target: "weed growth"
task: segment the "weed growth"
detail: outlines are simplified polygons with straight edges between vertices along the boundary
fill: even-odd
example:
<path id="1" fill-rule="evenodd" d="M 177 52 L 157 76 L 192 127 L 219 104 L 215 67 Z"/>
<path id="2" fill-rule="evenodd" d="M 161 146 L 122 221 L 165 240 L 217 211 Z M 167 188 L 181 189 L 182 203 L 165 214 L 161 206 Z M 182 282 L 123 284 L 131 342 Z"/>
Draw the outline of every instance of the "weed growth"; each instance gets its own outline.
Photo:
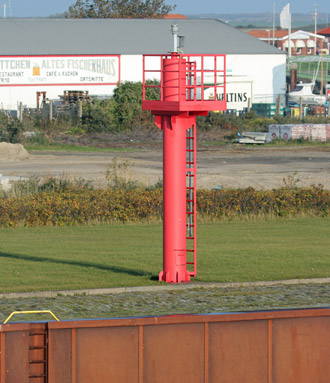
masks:
<path id="1" fill-rule="evenodd" d="M 129 160 L 123 160 L 116 156 L 113 159 L 110 165 L 106 171 L 105 177 L 108 183 L 108 187 L 119 190 L 131 190 L 143 186 L 133 179 L 132 172 L 132 162 Z"/>

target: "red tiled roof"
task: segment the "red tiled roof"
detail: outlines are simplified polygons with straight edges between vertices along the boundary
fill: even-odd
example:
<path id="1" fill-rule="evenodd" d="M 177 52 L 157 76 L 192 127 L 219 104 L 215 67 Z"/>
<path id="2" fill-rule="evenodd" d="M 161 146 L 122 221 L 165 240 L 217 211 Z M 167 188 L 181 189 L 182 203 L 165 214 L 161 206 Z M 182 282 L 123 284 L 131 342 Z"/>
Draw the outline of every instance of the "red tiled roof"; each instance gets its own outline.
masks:
<path id="1" fill-rule="evenodd" d="M 326 35 L 330 35 L 330 27 L 328 27 L 317 31 L 317 34 Z"/>
<path id="2" fill-rule="evenodd" d="M 189 19 L 188 17 L 181 14 L 168 14 L 164 16 L 164 19 Z"/>
<path id="3" fill-rule="evenodd" d="M 274 37 L 273 36 L 273 30 L 269 30 L 269 32 L 266 30 L 252 30 L 247 33 L 252 36 L 260 39 L 261 38 L 265 38 L 265 39 Z M 280 38 L 284 37 L 288 35 L 288 31 L 286 30 L 275 30 L 275 38 Z M 292 32 L 294 32 L 293 30 Z"/>

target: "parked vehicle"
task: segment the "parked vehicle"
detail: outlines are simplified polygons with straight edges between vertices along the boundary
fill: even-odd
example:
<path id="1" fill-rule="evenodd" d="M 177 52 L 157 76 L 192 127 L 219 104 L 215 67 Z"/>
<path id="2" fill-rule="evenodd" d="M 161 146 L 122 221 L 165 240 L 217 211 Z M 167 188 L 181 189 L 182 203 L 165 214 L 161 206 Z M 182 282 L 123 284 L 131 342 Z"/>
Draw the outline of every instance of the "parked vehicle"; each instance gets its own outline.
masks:
<path id="1" fill-rule="evenodd" d="M 320 106 L 324 106 L 326 100 L 326 96 L 315 93 L 313 93 L 315 84 L 314 82 L 310 83 L 306 83 L 300 82 L 293 91 L 289 92 L 288 97 L 288 106 L 292 106 L 296 104 L 300 105 L 300 100 L 302 97 L 302 105 L 309 105 L 313 106 L 315 105 Z"/>

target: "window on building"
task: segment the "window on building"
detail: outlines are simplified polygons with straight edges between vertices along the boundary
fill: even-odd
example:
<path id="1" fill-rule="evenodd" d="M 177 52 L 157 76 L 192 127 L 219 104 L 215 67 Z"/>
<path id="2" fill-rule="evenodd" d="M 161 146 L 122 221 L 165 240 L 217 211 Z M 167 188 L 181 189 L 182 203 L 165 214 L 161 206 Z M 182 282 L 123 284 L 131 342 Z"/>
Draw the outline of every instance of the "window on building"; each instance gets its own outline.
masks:
<path id="1" fill-rule="evenodd" d="M 315 40 L 308 40 L 307 43 L 307 54 L 310 55 L 314 55 L 315 53 Z"/>
<path id="2" fill-rule="evenodd" d="M 304 40 L 300 39 L 299 39 L 295 42 L 296 50 L 296 55 L 300 55 L 302 54 L 302 50 L 306 47 L 306 44 Z"/>

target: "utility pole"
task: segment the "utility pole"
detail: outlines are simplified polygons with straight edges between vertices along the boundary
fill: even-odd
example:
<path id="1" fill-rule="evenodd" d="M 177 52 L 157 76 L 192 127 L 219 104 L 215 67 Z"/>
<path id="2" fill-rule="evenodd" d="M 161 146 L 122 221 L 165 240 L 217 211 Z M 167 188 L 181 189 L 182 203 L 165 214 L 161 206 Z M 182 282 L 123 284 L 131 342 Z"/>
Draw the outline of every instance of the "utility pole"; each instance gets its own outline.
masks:
<path id="1" fill-rule="evenodd" d="M 4 0 L 4 4 L 1 6 L 3 9 L 3 18 L 6 19 L 7 15 L 7 8 L 10 9 L 11 7 L 10 1 L 9 0 L 9 5 L 7 5 L 6 0 Z M 11 15 L 10 16 L 11 18 Z"/>
<path id="2" fill-rule="evenodd" d="M 314 55 L 316 55 L 317 51 L 317 4 L 314 4 L 314 10 L 315 8 L 314 16 L 315 26 L 314 24 L 315 30 L 315 50 Z"/>
<path id="3" fill-rule="evenodd" d="M 288 46 L 289 52 L 288 57 L 291 58 L 291 14 L 290 5 L 290 1 L 288 2 L 289 6 L 289 22 L 288 39 Z"/>
<path id="4" fill-rule="evenodd" d="M 6 0 L 4 1 L 3 10 L 3 17 L 5 20 L 6 16 Z"/>
<path id="5" fill-rule="evenodd" d="M 273 25 L 272 40 L 272 45 L 275 46 L 275 15 L 276 17 L 275 12 L 275 0 L 273 2 Z"/>

